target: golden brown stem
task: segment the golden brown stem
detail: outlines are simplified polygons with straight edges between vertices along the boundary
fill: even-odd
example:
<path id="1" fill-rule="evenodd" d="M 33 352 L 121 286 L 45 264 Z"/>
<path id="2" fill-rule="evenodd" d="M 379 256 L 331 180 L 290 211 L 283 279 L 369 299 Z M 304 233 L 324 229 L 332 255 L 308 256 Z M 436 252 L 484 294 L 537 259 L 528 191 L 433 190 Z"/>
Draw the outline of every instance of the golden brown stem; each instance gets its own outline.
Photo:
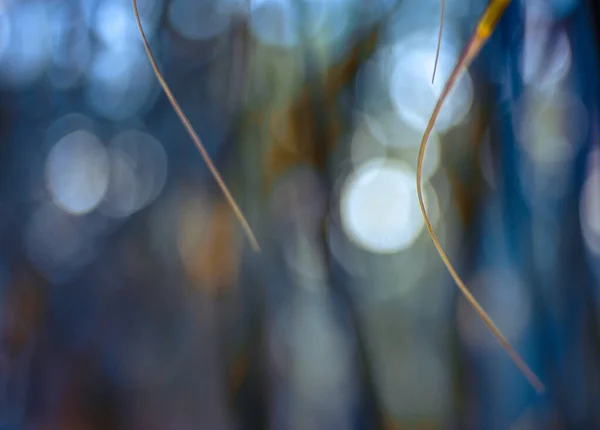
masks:
<path id="1" fill-rule="evenodd" d="M 437 251 L 459 289 L 480 317 L 500 342 L 511 358 L 539 394 L 545 390 L 543 383 L 537 377 L 514 349 L 486 312 L 468 289 L 452 265 L 442 247 L 434 231 L 425 207 L 422 191 L 422 172 L 424 156 L 427 142 L 435 124 L 437 118 L 445 100 L 458 79 L 471 63 L 482 47 L 508 4 L 511 0 L 493 0 L 484 14 L 474 33 L 454 68 L 434 108 L 423 135 L 418 156 L 417 167 L 417 193 L 420 207 L 427 229 Z"/>

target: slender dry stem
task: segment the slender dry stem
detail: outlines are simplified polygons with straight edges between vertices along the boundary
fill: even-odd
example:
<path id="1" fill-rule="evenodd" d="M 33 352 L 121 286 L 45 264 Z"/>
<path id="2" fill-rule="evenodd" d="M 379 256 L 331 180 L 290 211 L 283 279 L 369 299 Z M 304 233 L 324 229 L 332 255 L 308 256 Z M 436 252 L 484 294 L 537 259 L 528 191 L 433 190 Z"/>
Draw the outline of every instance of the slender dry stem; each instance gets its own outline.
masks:
<path id="1" fill-rule="evenodd" d="M 157 79 L 162 87 L 173 108 L 186 129 L 189 135 L 195 144 L 206 164 L 221 190 L 228 203 L 242 227 L 252 247 L 256 252 L 260 252 L 260 247 L 256 238 L 244 215 L 236 202 L 211 158 L 194 129 L 189 120 L 179 105 L 162 75 L 159 69 L 152 53 L 146 36 L 142 26 L 137 4 L 137 0 L 132 0 L 136 20 L 145 49 Z"/>
<path id="2" fill-rule="evenodd" d="M 543 384 L 515 350 L 466 286 L 452 265 L 442 247 L 433 229 L 426 209 L 422 192 L 422 175 L 424 156 L 428 140 L 444 102 L 457 80 L 468 67 L 484 45 L 505 9 L 511 0 L 493 0 L 482 17 L 474 33 L 455 66 L 434 108 L 423 135 L 418 156 L 417 167 L 417 194 L 420 207 L 427 229 L 437 251 L 452 277 L 462 293 L 480 317 L 500 342 L 511 358 L 538 393 L 543 392 L 545 388 Z"/>

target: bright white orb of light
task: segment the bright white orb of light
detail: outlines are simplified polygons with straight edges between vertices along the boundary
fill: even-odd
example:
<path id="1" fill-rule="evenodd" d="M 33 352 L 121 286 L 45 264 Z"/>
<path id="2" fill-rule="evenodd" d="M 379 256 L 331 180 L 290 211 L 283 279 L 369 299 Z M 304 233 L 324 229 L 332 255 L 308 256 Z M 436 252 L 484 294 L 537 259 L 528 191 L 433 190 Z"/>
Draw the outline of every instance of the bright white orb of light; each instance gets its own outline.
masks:
<path id="1" fill-rule="evenodd" d="M 417 130 L 424 129 L 447 80 L 457 60 L 459 53 L 457 48 L 458 44 L 451 44 L 445 37 L 441 47 L 435 82 L 431 82 L 436 52 L 436 43 L 437 33 L 434 38 L 432 33 L 419 33 L 404 39 L 394 47 L 390 64 L 392 68 L 389 74 L 389 82 L 390 94 L 399 115 L 409 124 Z M 473 96 L 472 82 L 468 74 L 464 73 L 457 82 L 444 103 L 437 119 L 435 129 L 439 132 L 445 131 L 459 123 L 466 115 L 471 107 Z"/>
<path id="2" fill-rule="evenodd" d="M 94 31 L 107 47 L 118 50 L 140 43 L 139 31 L 130 0 L 103 0 L 99 4 L 94 17 L 93 27 Z M 140 17 L 146 36 L 151 38 L 155 31 L 162 12 L 162 0 L 145 0 L 139 2 L 138 9 Z"/>
<path id="3" fill-rule="evenodd" d="M 107 190 L 109 177 L 109 166 L 107 153 L 103 145 L 96 136 L 86 131 L 78 130 L 65 136 L 53 147 L 47 159 L 46 166 L 46 173 L 47 187 L 55 204 L 67 212 L 80 215 L 91 211 L 100 202 Z"/>
<path id="4" fill-rule="evenodd" d="M 416 194 L 415 173 L 407 164 L 397 161 L 388 161 L 381 159 L 376 159 L 365 164 L 351 175 L 343 187 L 341 198 L 341 218 L 343 227 L 346 233 L 353 242 L 362 248 L 377 253 L 392 253 L 409 247 L 414 241 L 423 227 L 423 222 L 418 205 Z"/>

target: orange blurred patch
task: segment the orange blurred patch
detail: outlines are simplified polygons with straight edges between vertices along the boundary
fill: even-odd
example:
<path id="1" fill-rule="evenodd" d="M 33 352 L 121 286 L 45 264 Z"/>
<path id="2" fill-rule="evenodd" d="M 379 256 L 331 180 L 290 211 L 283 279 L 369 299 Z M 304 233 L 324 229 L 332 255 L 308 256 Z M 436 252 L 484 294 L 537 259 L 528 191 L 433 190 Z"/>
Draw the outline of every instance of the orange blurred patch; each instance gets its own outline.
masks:
<path id="1" fill-rule="evenodd" d="M 235 225 L 231 211 L 227 203 L 218 203 L 214 208 L 208 219 L 206 232 L 203 238 L 196 244 L 186 265 L 187 274 L 192 283 L 199 286 L 204 290 L 212 294 L 216 294 L 230 289 L 237 278 L 239 269 L 239 259 L 235 231 Z"/>

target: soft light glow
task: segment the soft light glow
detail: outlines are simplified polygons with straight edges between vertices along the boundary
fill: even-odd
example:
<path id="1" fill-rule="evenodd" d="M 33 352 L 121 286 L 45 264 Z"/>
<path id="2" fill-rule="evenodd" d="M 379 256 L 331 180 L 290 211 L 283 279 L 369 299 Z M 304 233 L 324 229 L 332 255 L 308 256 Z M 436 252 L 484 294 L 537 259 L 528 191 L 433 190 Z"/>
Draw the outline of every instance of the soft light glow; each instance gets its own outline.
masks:
<path id="1" fill-rule="evenodd" d="M 556 17 L 552 9 L 552 5 L 545 1 L 525 1 L 523 5 L 525 14 L 524 33 L 524 44 L 521 59 L 523 80 L 531 88 L 550 95 L 555 89 L 556 85 L 564 78 L 571 67 L 572 57 L 570 42 L 566 33 L 555 26 Z"/>
<path id="2" fill-rule="evenodd" d="M 152 91 L 156 85 L 156 79 L 142 46 L 128 46 L 117 50 L 113 49 L 100 49 L 95 52 L 88 72 L 89 80 L 86 90 L 86 97 L 89 104 L 96 112 L 112 120 L 122 120 L 130 117 L 136 113 L 149 101 Z"/>
<path id="3" fill-rule="evenodd" d="M 239 1 L 235 0 L 196 0 L 192 1 L 184 0 L 174 0 L 169 4 L 168 17 L 170 23 L 176 31 L 186 38 L 194 40 L 206 40 L 214 38 L 225 32 L 231 24 L 233 14 L 239 7 Z"/>
<path id="4" fill-rule="evenodd" d="M 104 0 L 99 3 L 95 16 L 94 29 L 99 38 L 104 42 L 106 46 L 112 49 L 122 49 L 133 44 L 139 45 L 141 43 L 138 29 L 133 12 L 130 0 Z M 158 0 L 144 0 L 138 2 L 138 9 L 146 37 L 151 37 L 155 31 L 162 12 L 162 1 Z"/>
<path id="5" fill-rule="evenodd" d="M 550 36 L 551 28 L 543 29 L 526 25 L 525 29 L 524 48 L 521 60 L 523 64 L 522 68 L 523 78 L 524 82 L 534 88 L 547 93 L 552 92 L 557 84 L 564 79 L 571 67 L 572 59 L 571 49 L 568 37 L 564 32 L 559 33 L 554 43 L 552 43 L 548 49 L 547 40 Z"/>
<path id="6" fill-rule="evenodd" d="M 251 31 L 258 40 L 265 44 L 286 47 L 293 47 L 299 45 L 299 36 L 297 31 L 298 23 L 297 15 L 289 1 L 285 0 L 258 0 L 251 2 L 250 19 L 249 23 Z"/>
<path id="7" fill-rule="evenodd" d="M 125 217 L 149 205 L 161 192 L 167 177 L 167 156 L 160 142 L 148 134 L 138 131 L 130 130 L 117 135 L 111 142 L 109 149 L 111 168 L 111 176 L 110 183 L 106 197 L 101 209 L 105 214 L 116 217 Z"/>
<path id="8" fill-rule="evenodd" d="M 600 150 L 594 150 L 590 155 L 589 168 L 589 172 L 586 180 L 584 186 L 580 204 L 581 229 L 585 243 L 591 252 L 600 257 Z"/>
<path id="9" fill-rule="evenodd" d="M 366 162 L 374 159 L 385 158 L 387 154 L 386 148 L 378 138 L 370 130 L 365 119 L 358 124 L 357 128 L 352 137 L 350 148 L 350 153 L 352 164 L 357 168 Z"/>
<path id="10" fill-rule="evenodd" d="M 89 29 L 83 20 L 78 20 L 75 23 L 71 18 L 71 9 L 65 2 L 61 7 L 57 7 L 52 9 L 49 17 L 53 41 L 51 48 L 52 65 L 47 72 L 47 75 L 54 88 L 58 90 L 65 90 L 70 88 L 76 84 L 87 68 L 91 57 L 92 49 L 92 38 L 89 33 Z"/>
<path id="11" fill-rule="evenodd" d="M 399 120 L 394 111 L 388 111 L 377 115 L 362 115 L 356 131 L 351 141 L 351 156 L 353 164 L 357 167 L 367 161 L 377 158 L 382 158 L 387 156 L 400 158 L 406 161 L 416 172 L 419 149 L 424 129 L 418 130 Z M 432 133 L 428 140 L 423 167 L 423 177 L 426 182 L 439 168 L 440 160 L 440 142 L 437 133 Z"/>
<path id="12" fill-rule="evenodd" d="M 2 48 L 0 60 L 0 81 L 14 87 L 21 87 L 29 85 L 39 78 L 44 71 L 50 59 L 51 51 L 51 27 L 46 12 L 44 3 L 36 1 L 20 2 L 10 6 L 7 10 L 0 13 L 3 18 L 0 21 L 0 48 Z"/>
<path id="13" fill-rule="evenodd" d="M 47 159 L 46 172 L 47 187 L 55 204 L 71 214 L 84 214 L 94 209 L 104 196 L 108 186 L 108 158 L 103 145 L 96 136 L 86 131 L 80 130 L 71 133 L 62 138 L 52 149 Z"/>
<path id="14" fill-rule="evenodd" d="M 372 252 L 381 253 L 392 253 L 409 247 L 414 241 L 423 227 L 423 221 L 418 205 L 415 189 L 415 173 L 406 163 L 376 159 L 364 165 L 349 177 L 342 190 L 340 207 L 342 223 L 345 232 L 356 245 Z"/>
<path id="15" fill-rule="evenodd" d="M 543 95 L 531 94 L 524 96 L 521 101 L 524 111 L 520 120 L 521 124 L 519 132 L 523 149 L 532 160 L 537 163 L 557 163 L 570 161 L 578 151 L 581 144 L 587 135 L 587 121 L 585 108 L 577 97 L 565 91 L 557 90 L 549 97 Z"/>
<path id="16" fill-rule="evenodd" d="M 305 0 L 299 3 L 289 0 L 252 0 L 250 8 L 250 29 L 257 39 L 267 45 L 289 48 L 298 46 L 309 39 L 318 39 L 318 43 L 326 46 L 330 45 L 348 29 L 348 16 L 349 8 L 346 0 Z"/>
<path id="17" fill-rule="evenodd" d="M 432 85 L 431 80 L 435 58 L 437 33 L 417 33 L 400 41 L 391 52 L 387 63 L 391 69 L 389 76 L 389 82 L 390 94 L 399 115 L 409 124 L 417 130 L 424 129 L 433 109 L 454 66 L 459 54 L 457 45 L 450 36 L 444 37 L 440 52 L 436 80 Z M 472 81 L 466 72 L 456 83 L 445 102 L 436 121 L 436 131 L 442 132 L 454 126 L 464 118 L 471 107 L 473 96 Z"/>
<path id="18" fill-rule="evenodd" d="M 5 51 L 9 47 L 10 43 L 10 38 L 12 30 L 11 27 L 11 22 L 9 14 L 4 10 L 0 9 L 0 59 L 1 61 Z"/>
<path id="19" fill-rule="evenodd" d="M 134 40 L 127 35 L 131 36 L 131 26 L 129 26 L 131 14 L 124 6 L 123 2 L 112 0 L 105 0 L 100 3 L 96 16 L 97 23 L 95 29 L 100 38 L 108 45 L 117 48 L 124 43 L 130 43 Z"/>

